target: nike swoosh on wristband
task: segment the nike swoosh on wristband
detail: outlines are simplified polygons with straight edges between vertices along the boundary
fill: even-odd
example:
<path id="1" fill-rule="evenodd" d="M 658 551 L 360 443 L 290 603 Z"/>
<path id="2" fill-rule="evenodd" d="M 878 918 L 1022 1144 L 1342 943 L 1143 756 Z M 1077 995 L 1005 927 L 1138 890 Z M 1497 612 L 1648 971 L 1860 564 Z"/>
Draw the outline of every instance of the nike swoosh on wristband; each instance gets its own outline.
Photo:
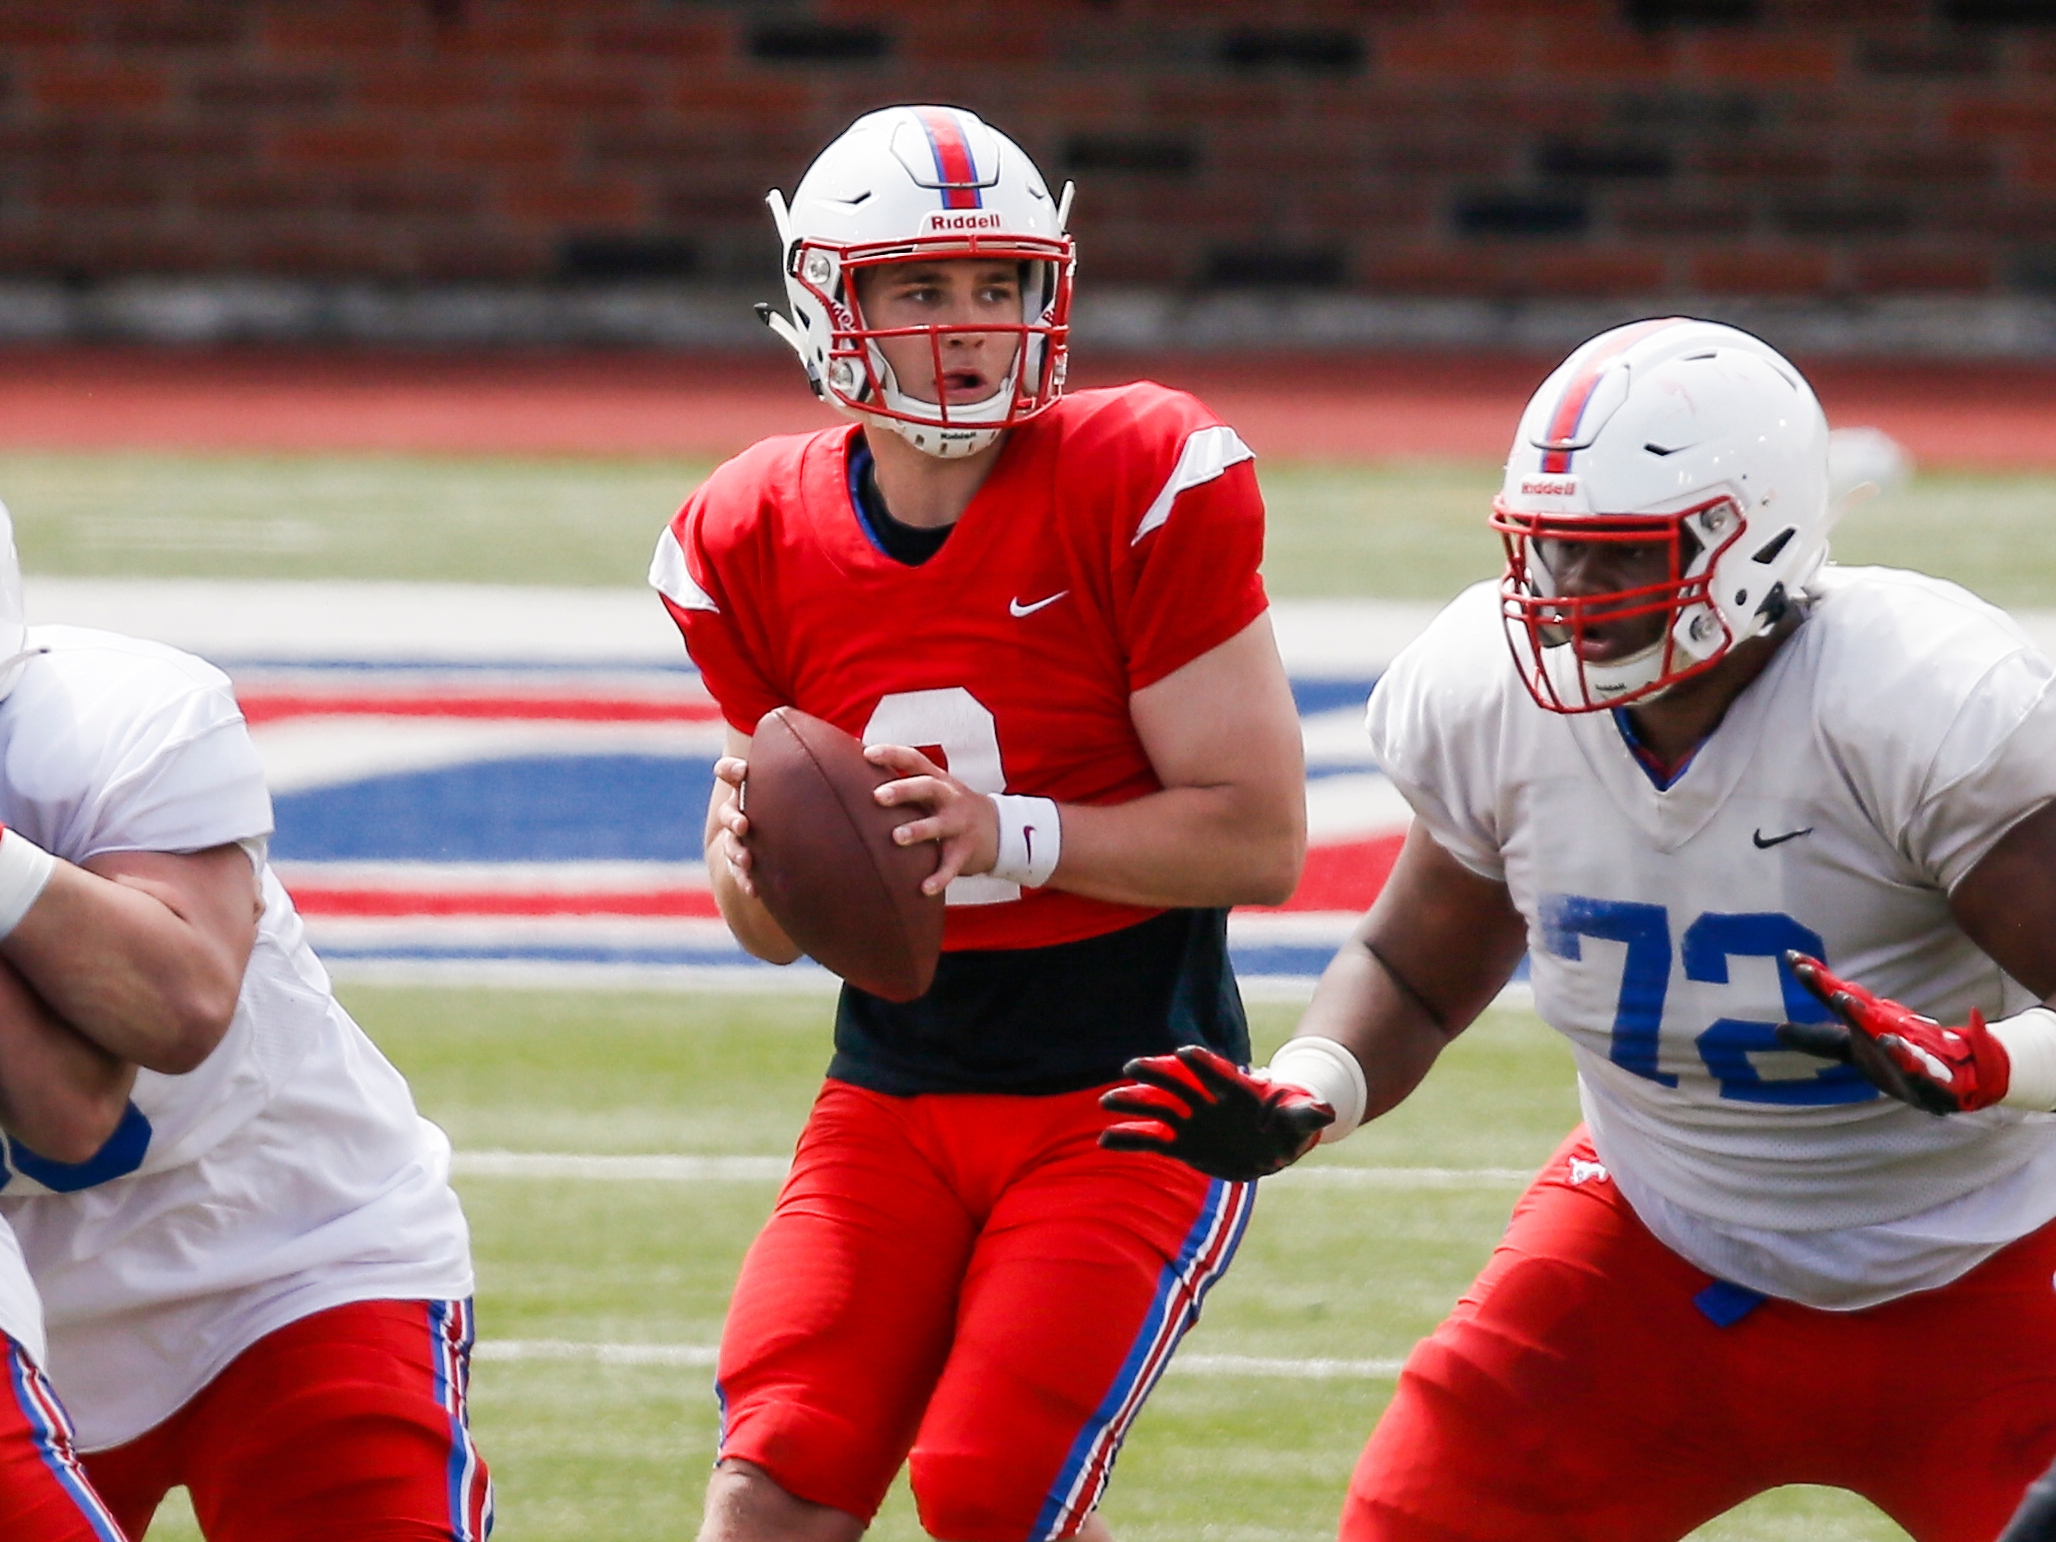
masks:
<path id="1" fill-rule="evenodd" d="M 1066 589 L 1040 600 L 1025 605 L 1017 598 L 1009 601 L 1009 614 L 1016 618 L 1025 617 L 1051 605 L 1068 595 L 1070 591 Z"/>
<path id="2" fill-rule="evenodd" d="M 1759 849 L 1769 849 L 1783 843 L 1812 833 L 1813 827 L 1806 827 L 1767 838 L 1762 833 L 1760 829 L 1755 830 L 1752 836 L 1753 844 Z"/>

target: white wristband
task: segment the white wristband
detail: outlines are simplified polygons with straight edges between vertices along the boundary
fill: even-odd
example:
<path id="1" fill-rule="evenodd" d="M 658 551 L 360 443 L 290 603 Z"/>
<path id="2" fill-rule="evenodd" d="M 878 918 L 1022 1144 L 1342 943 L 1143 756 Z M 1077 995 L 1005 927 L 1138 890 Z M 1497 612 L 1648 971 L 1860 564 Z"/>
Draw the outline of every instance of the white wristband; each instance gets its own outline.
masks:
<path id="1" fill-rule="evenodd" d="M 1040 887 L 1046 883 L 1058 865 L 1061 843 L 1061 825 L 1056 802 L 1046 798 L 1020 795 L 989 794 L 998 814 L 998 854 L 990 873 L 994 878 L 1026 887 Z"/>
<path id="2" fill-rule="evenodd" d="M 56 865 L 56 858 L 11 828 L 0 827 L 0 938 L 12 932 L 40 896 Z"/>
<path id="3" fill-rule="evenodd" d="M 2048 1111 L 2056 1110 L 2056 1011 L 2036 1005 L 2010 1018 L 1988 1024 L 1989 1030 L 2007 1051 L 2010 1067 L 2008 1092 L 2001 1101 L 2003 1106 Z"/>
<path id="4" fill-rule="evenodd" d="M 1354 1054 L 1338 1042 L 1321 1036 L 1304 1036 L 1291 1039 L 1274 1054 L 1267 1069 L 1272 1080 L 1300 1086 L 1335 1109 L 1335 1121 L 1321 1132 L 1320 1141 L 1327 1144 L 1342 1139 L 1362 1124 L 1368 1101 L 1368 1088 L 1361 1066 Z"/>

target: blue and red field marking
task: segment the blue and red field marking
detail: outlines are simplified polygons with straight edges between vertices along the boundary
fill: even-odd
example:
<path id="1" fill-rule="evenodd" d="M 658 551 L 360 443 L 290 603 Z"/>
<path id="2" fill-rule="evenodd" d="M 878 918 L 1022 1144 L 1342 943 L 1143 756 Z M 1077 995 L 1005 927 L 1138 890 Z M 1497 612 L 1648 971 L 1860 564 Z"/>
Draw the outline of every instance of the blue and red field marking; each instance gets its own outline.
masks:
<path id="1" fill-rule="evenodd" d="M 696 675 L 686 669 L 607 670 L 230 666 L 273 785 L 277 825 L 271 855 L 325 956 L 335 961 L 404 960 L 694 967 L 751 965 L 721 926 L 700 858 L 701 830 L 722 726 Z M 1300 890 L 1284 908 L 1237 914 L 1231 934 L 1239 967 L 1253 975 L 1315 974 L 1389 869 L 1403 823 L 1386 785 L 1351 742 L 1367 682 L 1301 681 L 1311 745 L 1310 798 L 1318 834 Z"/>
<path id="2" fill-rule="evenodd" d="M 537 978 L 604 970 L 733 984 L 830 983 L 809 965 L 782 972 L 743 955 L 720 922 L 701 859 L 701 835 L 723 724 L 658 604 L 645 591 L 493 590 L 485 587 L 32 579 L 28 597 L 31 616 L 154 637 L 208 657 L 229 672 L 271 785 L 277 822 L 270 855 L 325 959 L 349 969 Z M 1230 946 L 1246 978 L 1315 975 L 1382 884 L 1409 819 L 1402 800 L 1370 760 L 1360 717 L 1373 677 L 1433 608 L 1327 602 L 1277 606 L 1274 616 L 1305 730 L 1311 851 L 1299 890 L 1286 906 L 1236 912 Z"/>

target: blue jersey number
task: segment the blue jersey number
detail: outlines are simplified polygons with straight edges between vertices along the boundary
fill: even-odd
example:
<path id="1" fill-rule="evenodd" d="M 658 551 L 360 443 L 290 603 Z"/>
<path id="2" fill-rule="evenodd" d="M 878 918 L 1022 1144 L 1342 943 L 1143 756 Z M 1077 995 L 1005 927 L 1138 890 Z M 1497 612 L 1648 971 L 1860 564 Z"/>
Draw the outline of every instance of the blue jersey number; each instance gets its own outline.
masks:
<path id="1" fill-rule="evenodd" d="M 1661 1023 L 1673 956 L 1667 909 L 1653 904 L 1598 900 L 1575 896 L 1546 896 L 1540 909 L 1543 946 L 1551 954 L 1574 962 L 1581 959 L 1580 937 L 1625 943 L 1627 952 L 1611 1040 L 1611 1060 L 1636 1074 L 1668 1086 L 1676 1086 L 1678 1077 L 1657 1070 Z"/>
<path id="2" fill-rule="evenodd" d="M 47 1158 L 10 1136 L 7 1141 L 8 1172 L 0 1173 L 0 1188 L 18 1171 L 56 1193 L 77 1192 L 135 1172 L 143 1163 L 153 1132 L 149 1120 L 132 1101 L 114 1131 L 94 1156 L 81 1163 L 63 1163 Z"/>
<path id="3" fill-rule="evenodd" d="M 1674 954 L 1668 910 L 1660 905 L 1572 896 L 1545 896 L 1539 914 L 1542 947 L 1552 955 L 1576 962 L 1581 956 L 1580 938 L 1614 941 L 1627 946 L 1622 981 L 1611 1037 L 1610 1058 L 1624 1069 L 1666 1086 L 1676 1086 L 1677 1076 L 1658 1070 L 1661 1024 Z M 1687 980 L 1726 985 L 1732 957 L 1776 958 L 1785 1021 L 1824 1022 L 1832 1016 L 1791 975 L 1780 959 L 1787 948 L 1825 957 L 1821 937 L 1783 913 L 1708 913 L 1702 914 L 1686 928 L 1678 948 Z M 1772 1022 L 1722 1017 L 1698 1034 L 1695 1041 L 1701 1060 L 1726 1099 L 1786 1105 L 1822 1105 L 1864 1101 L 1878 1094 L 1851 1066 L 1830 1064 L 1807 1076 L 1765 1081 L 1749 1056 L 1779 1049 Z"/>

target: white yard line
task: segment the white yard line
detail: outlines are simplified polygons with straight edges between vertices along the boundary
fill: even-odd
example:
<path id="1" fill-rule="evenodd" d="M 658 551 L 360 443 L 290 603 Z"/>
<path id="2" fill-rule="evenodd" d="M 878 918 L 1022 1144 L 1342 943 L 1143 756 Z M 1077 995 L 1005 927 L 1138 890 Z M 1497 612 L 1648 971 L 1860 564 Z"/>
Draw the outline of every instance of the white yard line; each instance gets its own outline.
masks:
<path id="1" fill-rule="evenodd" d="M 1332 1164 L 1292 1167 L 1263 1182 L 1288 1186 L 1388 1188 L 1486 1188 L 1528 1184 L 1535 1176 L 1535 1169 L 1498 1167 L 1461 1168 L 1439 1167 L 1369 1167 Z"/>
<path id="2" fill-rule="evenodd" d="M 25 581 L 28 616 L 34 622 L 96 626 L 173 644 L 218 661 L 584 666 L 589 668 L 675 666 L 684 660 L 676 629 L 647 588 L 580 588 L 392 582 L 77 578 L 32 574 Z M 1273 605 L 1273 622 L 1285 660 L 1294 675 L 1309 678 L 1370 679 L 1440 610 L 1435 602 L 1286 599 Z"/>
<path id="3" fill-rule="evenodd" d="M 496 950 L 553 948 L 696 953 L 734 969 L 752 967 L 724 923 L 715 917 L 557 914 L 545 915 L 358 916 L 317 914 L 306 918 L 309 937 L 318 953 L 339 955 L 386 950 L 402 952 L 401 963 L 407 950 L 430 947 L 488 955 Z M 800 976 L 797 964 L 788 971 L 755 965 L 754 973 Z M 460 953 L 453 959 L 423 961 L 471 963 Z M 519 981 L 522 972 L 514 970 L 509 980 Z M 503 962 L 518 964 L 527 962 L 516 957 Z"/>
<path id="4" fill-rule="evenodd" d="M 782 1181 L 788 1169 L 787 1158 L 777 1156 L 601 1155 L 492 1151 L 454 1152 L 451 1167 L 454 1176 L 473 1177 L 675 1182 L 721 1182 Z"/>
<path id="5" fill-rule="evenodd" d="M 465 1151 L 452 1154 L 452 1174 L 459 1177 L 558 1180 L 706 1183 L 711 1182 L 775 1182 L 783 1180 L 788 1166 L 785 1157 L 767 1156 L 658 1154 L 638 1155 Z M 1531 1169 L 1496 1167 L 1462 1168 L 1423 1166 L 1353 1166 L 1325 1163 L 1290 1169 L 1267 1182 L 1295 1187 L 1436 1188 L 1488 1188 L 1525 1184 L 1534 1176 Z"/>
<path id="6" fill-rule="evenodd" d="M 530 989 L 636 991 L 833 997 L 842 982 L 807 959 L 781 969 L 755 963 L 666 965 L 485 958 L 416 959 L 361 958 L 345 955 L 323 959 L 332 976 L 342 981 L 375 985 L 524 990 Z M 1311 975 L 1250 975 L 1238 976 L 1238 988 L 1246 1002 L 1301 1004 L 1310 999 L 1318 979 Z M 1495 1008 L 1533 1011 L 1533 994 L 1526 980 L 1506 985 L 1494 1002 Z M 315 942 L 321 944 L 322 934 L 315 929 Z"/>
<path id="7" fill-rule="evenodd" d="M 734 994 L 831 998 L 840 992 L 841 980 L 807 959 L 781 968 L 753 962 L 728 964 L 650 964 L 510 958 L 395 958 L 324 954 L 322 961 L 336 980 L 367 985 L 453 988 Z M 425 933 L 420 921 L 409 918 L 400 923 L 317 917 L 308 926 L 316 947 L 374 946 L 395 936 L 418 941 Z M 1245 1001 L 1303 1003 L 1310 999 L 1317 980 L 1314 975 L 1239 975 L 1237 984 Z M 702 944 L 709 951 L 731 945 L 721 924 L 673 920 L 643 928 L 661 944 L 683 940 Z M 611 918 L 588 924 L 569 917 L 554 940 L 588 942 Z"/>
<path id="8" fill-rule="evenodd" d="M 1215 1354 L 1190 1354 L 1174 1357 L 1169 1367 L 1169 1372 L 1211 1376 L 1244 1376 L 1319 1379 L 1382 1380 L 1396 1378 L 1404 1363 L 1401 1359 L 1302 1359 Z"/>
<path id="9" fill-rule="evenodd" d="M 476 891 L 641 893 L 656 890 L 709 890 L 710 882 L 704 862 L 693 861 L 580 859 L 563 861 L 445 862 L 422 860 L 321 860 L 285 859 L 270 864 L 290 890 L 303 885 L 429 893 Z"/>
<path id="10" fill-rule="evenodd" d="M 170 643 L 218 661 L 320 662 L 615 667 L 677 666 L 684 658 L 675 628 L 648 589 L 338 581 L 77 578 L 32 574 L 24 581 L 30 621 L 95 626 Z M 1271 609 L 1274 628 L 1288 669 L 1296 678 L 1364 680 L 1378 673 L 1440 610 L 1439 602 L 1333 599 L 1278 600 Z M 2013 614 L 2045 652 L 2056 648 L 2056 610 L 2029 610 Z"/>
<path id="11" fill-rule="evenodd" d="M 486 1362 L 569 1361 L 619 1366 L 712 1367 L 718 1359 L 717 1346 L 705 1345 L 589 1343 L 559 1340 L 483 1340 L 474 1347 L 473 1359 Z M 1397 1359 L 1302 1359 L 1221 1354 L 1184 1354 L 1173 1359 L 1168 1370 L 1173 1374 L 1318 1379 L 1381 1380 L 1395 1378 L 1404 1362 Z"/>
<path id="12" fill-rule="evenodd" d="M 557 1340 L 496 1340 L 482 1340 L 472 1348 L 475 1361 L 586 1361 L 609 1365 L 644 1365 L 712 1367 L 717 1361 L 717 1347 L 693 1345 L 588 1343 Z"/>
<path id="13" fill-rule="evenodd" d="M 394 582 L 72 578 L 36 575 L 24 583 L 32 620 L 96 626 L 169 643 L 217 660 L 519 664 L 676 665 L 683 651 L 675 628 L 648 590 Z"/>
<path id="14" fill-rule="evenodd" d="M 755 963 L 681 965 L 538 960 L 514 958 L 369 958 L 324 956 L 322 961 L 335 980 L 369 985 L 453 988 L 739 994 L 832 998 L 840 991 L 841 981 L 808 959 L 782 968 Z M 318 950 L 326 934 L 318 925 L 309 928 Z M 727 937 L 724 930 L 709 943 L 710 950 Z"/>

